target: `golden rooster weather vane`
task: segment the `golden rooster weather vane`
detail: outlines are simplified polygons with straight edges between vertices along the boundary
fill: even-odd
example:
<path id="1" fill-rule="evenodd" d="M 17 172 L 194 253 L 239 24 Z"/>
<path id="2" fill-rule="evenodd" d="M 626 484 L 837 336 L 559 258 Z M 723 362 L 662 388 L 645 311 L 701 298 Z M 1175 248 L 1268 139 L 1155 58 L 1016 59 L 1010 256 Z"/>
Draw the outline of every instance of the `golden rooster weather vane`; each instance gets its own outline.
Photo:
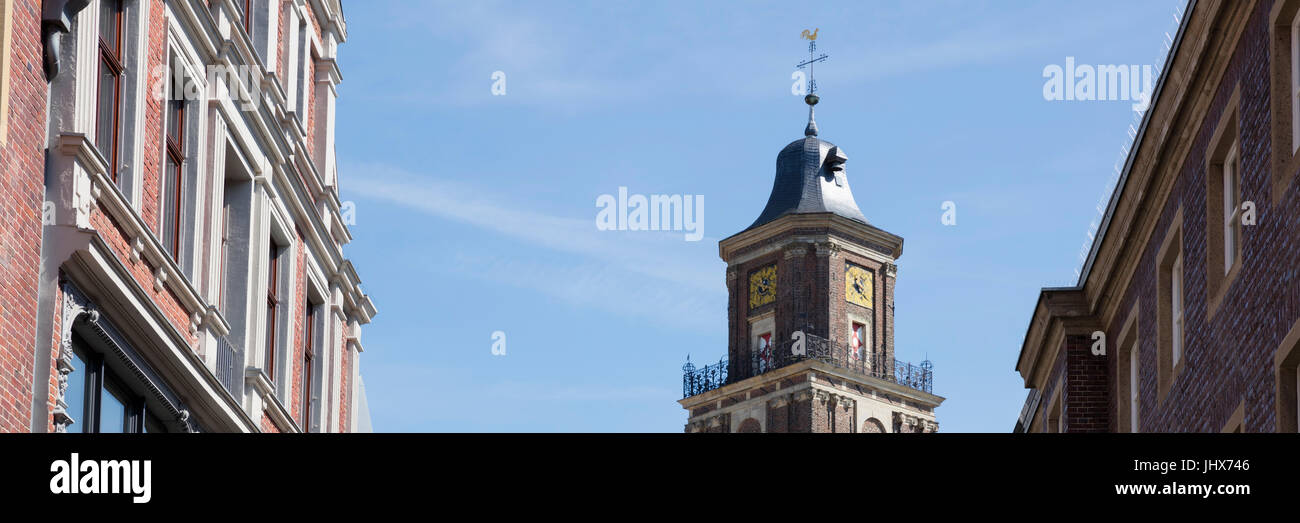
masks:
<path id="1" fill-rule="evenodd" d="M 816 41 L 819 28 L 815 28 L 812 32 L 806 29 L 802 31 L 801 38 L 809 40 L 809 59 L 797 64 L 797 68 L 801 69 L 807 66 L 809 71 L 808 95 L 805 100 L 811 105 L 815 105 L 817 98 L 815 94 L 816 90 L 816 85 L 813 68 L 815 63 L 825 61 L 829 56 L 824 54 L 814 57 L 816 50 Z"/>

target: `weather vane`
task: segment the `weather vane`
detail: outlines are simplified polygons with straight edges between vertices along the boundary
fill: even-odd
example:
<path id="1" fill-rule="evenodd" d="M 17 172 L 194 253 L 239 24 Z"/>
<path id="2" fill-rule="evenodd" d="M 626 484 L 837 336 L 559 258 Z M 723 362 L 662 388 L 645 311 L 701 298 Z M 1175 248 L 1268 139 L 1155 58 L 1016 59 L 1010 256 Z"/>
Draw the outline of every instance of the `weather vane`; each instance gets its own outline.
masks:
<path id="1" fill-rule="evenodd" d="M 814 75 L 814 69 L 815 63 L 825 61 L 829 56 L 823 53 L 819 56 L 814 56 L 816 52 L 816 40 L 818 36 L 819 28 L 815 28 L 813 31 L 803 30 L 801 34 L 801 38 L 809 40 L 808 48 L 809 50 L 809 56 L 808 60 L 798 63 L 797 68 L 802 69 L 807 66 L 809 73 L 809 84 L 808 94 L 805 98 L 805 102 L 809 105 L 815 105 L 820 98 L 815 95 L 817 87 Z"/>

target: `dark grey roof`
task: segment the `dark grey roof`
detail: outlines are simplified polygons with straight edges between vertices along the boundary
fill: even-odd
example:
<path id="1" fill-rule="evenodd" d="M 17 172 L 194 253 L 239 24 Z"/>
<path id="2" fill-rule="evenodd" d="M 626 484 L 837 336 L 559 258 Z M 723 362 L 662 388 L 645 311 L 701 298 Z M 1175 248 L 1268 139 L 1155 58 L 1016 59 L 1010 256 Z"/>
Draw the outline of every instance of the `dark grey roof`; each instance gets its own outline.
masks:
<path id="1" fill-rule="evenodd" d="M 868 223 L 854 200 L 844 169 L 847 157 L 841 149 L 829 142 L 820 139 L 816 136 L 818 131 L 810 109 L 809 123 L 805 131 L 805 137 L 790 143 L 778 154 L 774 184 L 766 206 L 759 217 L 748 229 L 754 228 L 774 220 L 783 215 L 793 213 L 832 213 L 864 223 Z"/>

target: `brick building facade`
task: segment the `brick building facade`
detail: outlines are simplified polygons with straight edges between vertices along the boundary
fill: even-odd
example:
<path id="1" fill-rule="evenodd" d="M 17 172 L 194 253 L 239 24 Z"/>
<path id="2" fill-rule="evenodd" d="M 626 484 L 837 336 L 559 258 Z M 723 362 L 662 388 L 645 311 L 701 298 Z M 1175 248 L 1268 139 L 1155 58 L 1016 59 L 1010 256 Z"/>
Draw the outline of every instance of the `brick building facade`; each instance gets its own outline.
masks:
<path id="1" fill-rule="evenodd" d="M 334 138 L 338 46 L 347 36 L 339 0 L 0 0 L 0 110 L 0 254 L 6 270 L 0 271 L 0 432 L 347 432 L 355 429 L 361 327 L 377 312 L 341 247 L 349 241 L 347 206 L 339 200 Z"/>
<path id="2" fill-rule="evenodd" d="M 933 394 L 930 364 L 912 365 L 895 360 L 893 319 L 896 260 L 901 254 L 903 239 L 869 224 L 854 200 L 843 168 L 848 156 L 838 147 L 819 138 L 811 107 L 818 99 L 810 95 L 810 119 L 804 137 L 786 146 L 778 156 L 773 190 L 765 209 L 751 227 L 719 242 L 719 255 L 727 262 L 728 312 L 728 359 L 698 369 L 688 362 L 683 379 L 684 397 L 679 403 L 690 412 L 686 432 L 937 432 L 934 410 L 944 399 Z"/>
<path id="3" fill-rule="evenodd" d="M 1300 360 L 1300 286 L 1295 261 L 1300 254 L 1300 154 L 1300 0 L 1190 1 L 1179 32 L 1077 286 L 1042 289 L 1016 367 L 1030 392 L 1015 430 L 1025 432 L 1295 432 L 1297 428 L 1297 364 Z"/>

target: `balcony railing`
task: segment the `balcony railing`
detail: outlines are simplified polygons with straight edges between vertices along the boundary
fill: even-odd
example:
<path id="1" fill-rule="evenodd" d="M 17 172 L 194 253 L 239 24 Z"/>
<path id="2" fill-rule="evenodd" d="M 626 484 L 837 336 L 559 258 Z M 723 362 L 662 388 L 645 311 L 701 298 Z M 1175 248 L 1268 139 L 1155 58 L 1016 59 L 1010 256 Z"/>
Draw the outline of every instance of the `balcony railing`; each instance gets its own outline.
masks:
<path id="1" fill-rule="evenodd" d="M 229 341 L 227 336 L 218 336 L 217 341 L 217 351 L 216 374 L 220 382 L 233 397 L 240 398 L 241 394 L 242 376 L 243 360 L 242 356 Z"/>
<path id="2" fill-rule="evenodd" d="M 723 386 L 806 360 L 817 360 L 844 369 L 895 383 L 932 394 L 933 384 L 933 365 L 927 360 L 917 365 L 887 358 L 882 354 L 869 354 L 844 344 L 838 344 L 817 336 L 806 335 L 801 346 L 793 340 L 763 350 L 755 351 L 744 365 L 734 365 L 726 359 L 698 368 L 689 362 L 683 367 L 683 397 L 689 397 L 713 390 Z"/>

